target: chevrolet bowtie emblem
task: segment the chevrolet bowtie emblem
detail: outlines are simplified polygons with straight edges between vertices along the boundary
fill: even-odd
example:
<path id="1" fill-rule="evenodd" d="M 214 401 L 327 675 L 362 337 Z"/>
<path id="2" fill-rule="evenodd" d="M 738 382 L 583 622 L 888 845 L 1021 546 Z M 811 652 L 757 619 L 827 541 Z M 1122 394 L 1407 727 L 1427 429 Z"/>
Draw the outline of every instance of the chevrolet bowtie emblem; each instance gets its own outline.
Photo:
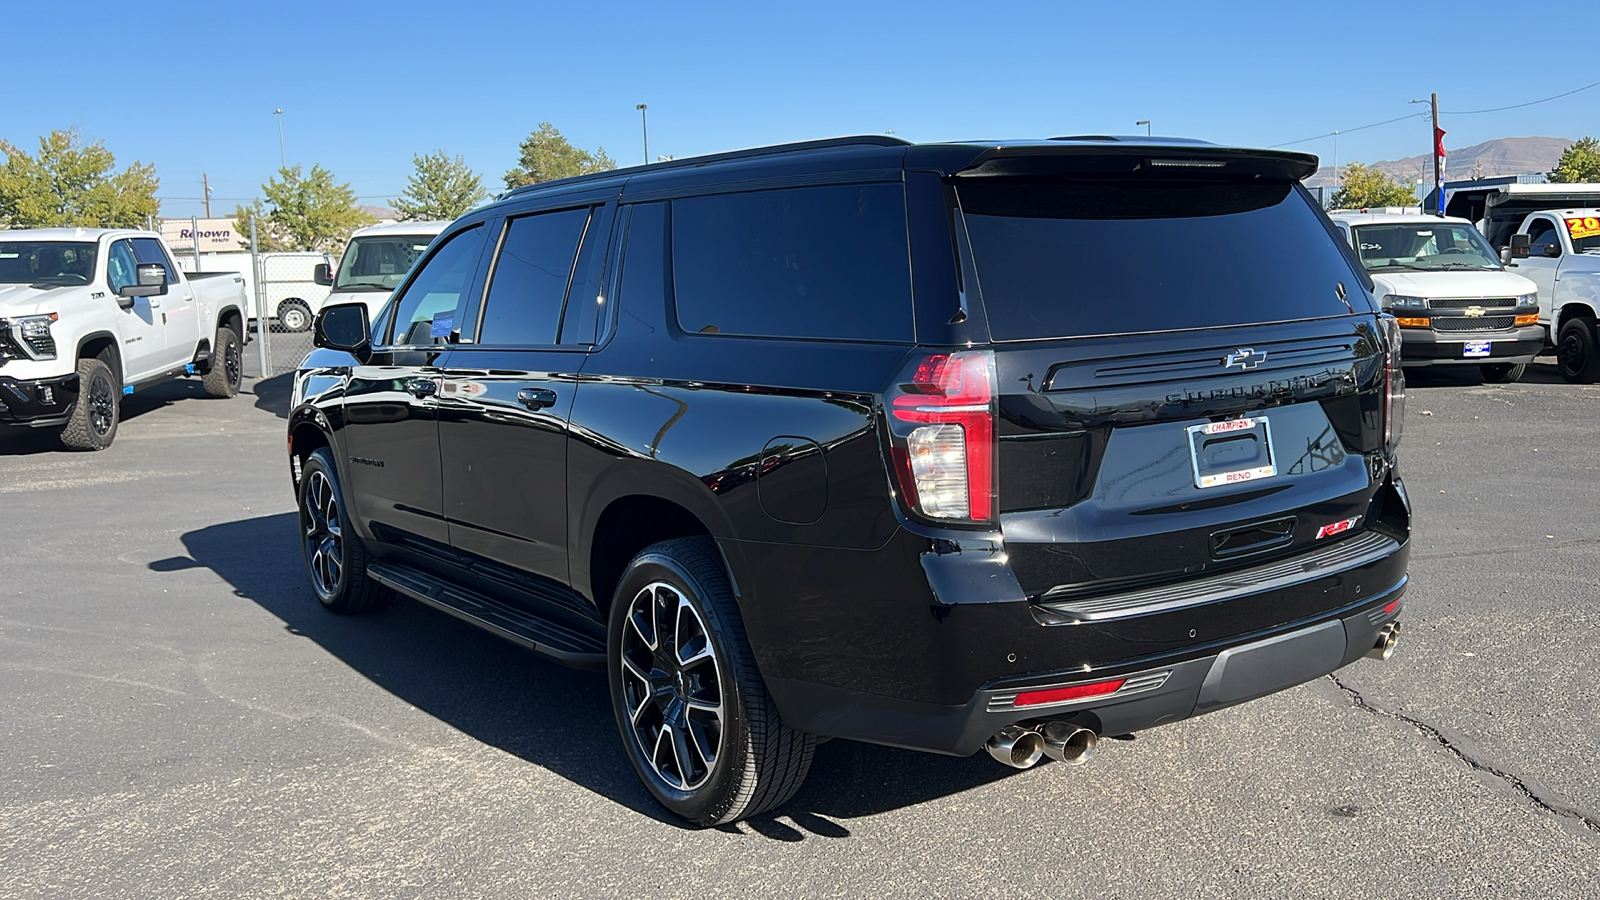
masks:
<path id="1" fill-rule="evenodd" d="M 1463 315 L 1467 317 L 1471 317 L 1475 318 L 1484 316 L 1485 310 L 1480 306 L 1471 306 L 1465 308 L 1463 311 Z"/>
<path id="2" fill-rule="evenodd" d="M 1223 361 L 1224 367 L 1238 367 L 1244 370 L 1251 370 L 1256 368 L 1264 362 L 1268 354 L 1264 351 L 1258 352 L 1251 348 L 1241 348 L 1227 355 Z"/>

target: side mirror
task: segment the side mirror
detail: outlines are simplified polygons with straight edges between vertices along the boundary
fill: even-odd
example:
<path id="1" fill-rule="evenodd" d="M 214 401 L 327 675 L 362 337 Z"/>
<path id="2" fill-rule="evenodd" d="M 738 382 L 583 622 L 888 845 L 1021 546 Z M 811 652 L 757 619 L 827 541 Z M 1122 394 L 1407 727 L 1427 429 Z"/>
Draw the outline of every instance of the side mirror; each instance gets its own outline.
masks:
<path id="1" fill-rule="evenodd" d="M 331 267 L 328 263 L 317 263 L 314 269 L 313 279 L 316 284 L 320 286 L 331 286 L 333 282 Z"/>
<path id="2" fill-rule="evenodd" d="M 1509 264 L 1512 259 L 1512 251 L 1510 247 L 1502 247 L 1499 251 L 1499 258 L 1502 264 Z"/>
<path id="3" fill-rule="evenodd" d="M 119 298 L 130 300 L 137 297 L 160 296 L 168 293 L 167 271 L 162 263 L 141 263 L 136 266 L 136 283 L 122 286 L 117 292 Z M 123 304 L 119 299 L 119 305 L 126 309 L 132 307 L 132 303 Z"/>
<path id="4" fill-rule="evenodd" d="M 1512 258 L 1527 258 L 1530 254 L 1530 245 L 1531 239 L 1529 235 L 1524 233 L 1511 234 L 1509 250 Z"/>
<path id="5" fill-rule="evenodd" d="M 1559 244 L 1555 243 L 1550 243 L 1543 246 L 1543 255 L 1548 258 L 1557 258 L 1561 256 L 1561 248 Z"/>
<path id="6" fill-rule="evenodd" d="M 329 305 L 323 308 L 315 318 L 313 326 L 313 343 L 316 347 L 340 350 L 350 353 L 364 364 L 371 358 L 371 335 L 367 308 L 364 303 L 356 302 Z"/>

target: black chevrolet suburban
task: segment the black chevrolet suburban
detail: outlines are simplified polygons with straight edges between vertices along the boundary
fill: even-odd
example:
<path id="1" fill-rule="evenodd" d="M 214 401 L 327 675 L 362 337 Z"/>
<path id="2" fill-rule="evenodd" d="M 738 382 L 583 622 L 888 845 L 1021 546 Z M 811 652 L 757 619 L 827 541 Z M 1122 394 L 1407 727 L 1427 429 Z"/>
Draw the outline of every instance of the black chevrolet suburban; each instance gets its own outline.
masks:
<path id="1" fill-rule="evenodd" d="M 397 593 L 439 608 L 565 664 L 604 670 L 626 753 L 654 797 L 696 824 L 723 824 L 782 804 L 801 785 L 819 738 L 838 737 L 963 756 L 984 748 L 1007 765 L 1084 761 L 1100 735 L 1120 735 L 1247 701 L 1393 650 L 1406 580 L 1411 509 L 1395 464 L 1404 396 L 1397 326 L 1379 313 L 1364 269 L 1298 181 L 1316 168 L 1315 157 L 1186 141 L 1095 137 L 913 145 L 888 136 L 827 140 L 707 156 L 523 187 L 461 218 L 438 238 L 371 322 L 364 304 L 328 306 L 315 321 L 316 349 L 297 372 L 288 436 L 305 560 L 315 595 L 334 614 L 376 610 Z"/>

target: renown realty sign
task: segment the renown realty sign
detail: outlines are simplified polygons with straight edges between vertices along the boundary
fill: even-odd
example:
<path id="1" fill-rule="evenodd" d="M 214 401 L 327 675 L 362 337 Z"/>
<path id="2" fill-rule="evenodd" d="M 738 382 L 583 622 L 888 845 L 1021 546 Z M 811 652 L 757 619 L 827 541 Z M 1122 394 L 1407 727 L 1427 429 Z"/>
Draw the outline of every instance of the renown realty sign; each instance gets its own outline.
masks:
<path id="1" fill-rule="evenodd" d="M 160 219 L 160 232 L 163 238 L 175 252 L 182 253 L 193 248 L 197 236 L 200 252 L 236 252 L 241 250 L 241 244 L 238 236 L 236 220 L 231 218 L 169 219 Z"/>

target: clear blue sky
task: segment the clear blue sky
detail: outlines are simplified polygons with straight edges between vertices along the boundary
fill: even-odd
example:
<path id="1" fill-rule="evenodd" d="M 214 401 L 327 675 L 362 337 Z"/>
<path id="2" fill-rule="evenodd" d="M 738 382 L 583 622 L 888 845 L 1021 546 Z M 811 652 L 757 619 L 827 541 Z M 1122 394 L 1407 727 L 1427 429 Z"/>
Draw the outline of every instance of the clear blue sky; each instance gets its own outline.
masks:
<path id="1" fill-rule="evenodd" d="M 1521 56 L 1499 37 L 1504 27 L 1535 28 L 1531 17 L 1497 2 L 1455 2 L 1446 11 L 1422 4 L 964 2 L 648 3 L 296 2 L 266 4 L 12 0 L 6 7 L 6 88 L 0 91 L 0 137 L 30 149 L 50 129 L 76 127 L 87 140 L 103 140 L 122 163 L 138 160 L 156 165 L 165 216 L 197 213 L 201 173 L 209 172 L 217 215 L 254 196 L 280 163 L 275 107 L 280 109 L 289 164 L 323 164 L 367 202 L 381 205 L 404 189 L 414 153 L 438 148 L 462 156 L 497 191 L 523 137 L 547 120 L 580 148 L 603 147 L 623 165 L 642 160 L 639 103 L 648 103 L 650 154 L 683 156 L 783 141 L 888 130 L 913 140 L 1037 137 L 1068 133 L 1136 133 L 1135 120 L 1152 118 L 1156 132 L 1245 145 L 1273 145 L 1422 111 L 1406 102 L 1439 91 L 1450 148 L 1508 136 L 1578 137 L 1600 132 L 1600 88 L 1525 109 L 1479 115 L 1447 114 L 1536 100 L 1598 80 L 1594 67 L 1559 65 L 1542 52 Z M 1427 122 L 1410 120 L 1340 136 L 1339 162 L 1391 159 L 1428 152 Z M 1293 145 L 1332 161 L 1333 140 L 1325 138 Z"/>

